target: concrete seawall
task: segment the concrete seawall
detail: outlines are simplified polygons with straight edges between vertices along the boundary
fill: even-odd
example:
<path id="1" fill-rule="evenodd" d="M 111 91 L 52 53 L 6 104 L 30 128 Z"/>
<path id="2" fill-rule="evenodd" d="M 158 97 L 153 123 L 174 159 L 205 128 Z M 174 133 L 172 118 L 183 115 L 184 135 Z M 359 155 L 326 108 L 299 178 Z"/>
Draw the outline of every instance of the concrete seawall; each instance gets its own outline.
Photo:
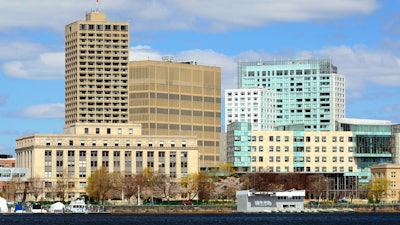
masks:
<path id="1" fill-rule="evenodd" d="M 236 212 L 236 205 L 228 206 L 199 206 L 193 205 L 187 206 L 163 206 L 159 205 L 147 206 L 107 206 L 105 211 L 115 214 L 228 214 Z M 369 205 L 349 205 L 319 206 L 321 207 L 314 206 L 310 207 L 310 206 L 305 205 L 305 209 L 337 209 L 340 211 L 348 211 L 344 209 L 350 209 L 354 212 L 400 212 L 400 205 L 373 205 L 367 204 Z"/>
<path id="2" fill-rule="evenodd" d="M 212 214 L 224 214 L 231 213 L 236 211 L 236 206 L 232 205 L 233 206 L 198 206 L 194 205 L 178 206 L 160 206 L 154 205 L 156 206 L 112 206 L 106 207 L 107 211 L 117 214 L 142 214 L 146 213 L 161 214 L 187 214 L 191 213 L 193 214 L 197 213 Z"/>

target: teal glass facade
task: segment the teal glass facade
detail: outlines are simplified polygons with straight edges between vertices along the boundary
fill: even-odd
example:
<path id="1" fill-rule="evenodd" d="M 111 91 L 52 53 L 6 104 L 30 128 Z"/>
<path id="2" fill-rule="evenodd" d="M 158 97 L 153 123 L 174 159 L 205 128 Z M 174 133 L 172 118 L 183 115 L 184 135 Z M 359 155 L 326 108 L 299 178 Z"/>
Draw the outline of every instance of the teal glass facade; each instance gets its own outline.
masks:
<path id="1" fill-rule="evenodd" d="M 392 124 L 378 124 L 368 123 L 364 124 L 355 122 L 351 124 L 351 121 L 338 121 L 336 124 L 336 129 L 339 131 L 352 131 L 354 134 L 354 140 L 356 144 L 354 155 L 357 163 L 358 171 L 358 182 L 361 184 L 370 182 L 371 175 L 370 166 L 383 163 L 391 163 L 394 161 L 391 149 L 392 149 Z"/>
<path id="2" fill-rule="evenodd" d="M 238 62 L 238 88 L 264 87 L 276 91 L 276 125 L 303 124 L 306 131 L 330 131 L 334 130 L 335 119 L 345 117 L 345 83 L 344 76 L 337 74 L 337 67 L 335 67 L 330 59 L 323 59 L 319 60 L 302 60 L 243 62 Z"/>
<path id="3" fill-rule="evenodd" d="M 251 151 L 250 149 L 251 143 L 248 139 L 251 135 L 252 128 L 250 123 L 246 122 L 235 122 L 227 125 L 227 159 L 228 163 L 232 163 L 235 167 L 240 168 L 244 171 L 246 171 L 250 168 L 251 164 Z"/>

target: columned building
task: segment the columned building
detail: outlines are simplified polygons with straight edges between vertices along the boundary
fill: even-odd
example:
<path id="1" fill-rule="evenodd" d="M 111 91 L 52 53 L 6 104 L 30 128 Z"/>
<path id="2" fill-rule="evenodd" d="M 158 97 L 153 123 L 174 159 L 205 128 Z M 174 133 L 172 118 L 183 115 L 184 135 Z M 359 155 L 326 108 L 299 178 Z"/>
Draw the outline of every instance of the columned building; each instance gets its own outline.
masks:
<path id="1" fill-rule="evenodd" d="M 146 168 L 153 172 L 164 174 L 174 182 L 190 173 L 196 173 L 198 170 L 197 157 L 198 159 L 197 138 L 188 136 L 141 135 L 141 124 L 88 124 L 70 125 L 63 134 L 35 134 L 19 137 L 16 141 L 16 158 L 18 167 L 28 168 L 29 177 L 44 179 L 44 189 L 40 196 L 44 198 L 51 198 L 57 187 L 57 183 L 61 180 L 68 182 L 69 188 L 65 197 L 71 198 L 78 195 L 85 195 L 85 188 L 89 177 L 102 166 L 110 173 L 116 172 L 126 176 L 140 173 Z"/>

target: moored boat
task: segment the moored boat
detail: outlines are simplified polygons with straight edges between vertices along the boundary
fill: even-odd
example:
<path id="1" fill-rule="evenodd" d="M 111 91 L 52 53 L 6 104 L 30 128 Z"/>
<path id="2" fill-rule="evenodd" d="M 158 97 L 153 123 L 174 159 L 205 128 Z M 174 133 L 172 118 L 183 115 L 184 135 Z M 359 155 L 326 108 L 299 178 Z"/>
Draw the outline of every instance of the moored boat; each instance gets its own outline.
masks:
<path id="1" fill-rule="evenodd" d="M 48 211 L 42 207 L 44 206 L 39 202 L 34 202 L 30 207 L 30 211 L 33 213 L 45 213 Z"/>
<path id="2" fill-rule="evenodd" d="M 88 207 L 85 202 L 85 198 L 83 197 L 78 197 L 74 199 L 70 202 L 70 203 L 66 208 L 66 212 L 73 213 L 87 213 L 89 212 Z"/>

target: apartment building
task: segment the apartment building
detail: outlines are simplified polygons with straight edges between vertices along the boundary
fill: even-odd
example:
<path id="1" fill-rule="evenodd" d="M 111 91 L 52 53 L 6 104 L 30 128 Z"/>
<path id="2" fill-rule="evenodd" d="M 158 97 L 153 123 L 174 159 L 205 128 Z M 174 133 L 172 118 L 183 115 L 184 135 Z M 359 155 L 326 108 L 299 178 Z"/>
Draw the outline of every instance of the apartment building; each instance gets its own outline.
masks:
<path id="1" fill-rule="evenodd" d="M 129 22 L 117 22 L 107 21 L 105 13 L 95 11 L 86 14 L 86 20 L 80 20 L 72 23 L 65 26 L 65 124 L 68 125 L 76 123 L 128 123 L 128 74 L 129 52 Z"/>
<path id="2" fill-rule="evenodd" d="M 257 88 L 225 89 L 225 131 L 227 124 L 234 122 L 250 122 L 253 130 L 273 130 L 275 126 L 276 116 L 276 92 L 267 88 L 258 87 L 260 88 Z"/>
<path id="3" fill-rule="evenodd" d="M 398 163 L 400 130 L 399 125 L 393 124 L 389 121 L 379 120 L 348 119 L 336 120 L 336 131 L 305 131 L 303 124 L 276 127 L 275 131 L 259 131 L 253 130 L 250 122 L 235 122 L 228 125 L 227 134 L 227 161 L 235 166 L 240 173 L 257 172 L 286 173 L 306 173 L 323 174 L 329 176 L 334 175 L 343 185 L 351 183 L 358 186 L 366 184 L 371 180 L 371 167 L 378 164 L 385 164 Z"/>
<path id="4" fill-rule="evenodd" d="M 335 120 L 341 118 L 345 118 L 345 80 L 344 75 L 338 74 L 337 67 L 334 66 L 331 59 L 320 59 L 316 60 L 276 60 L 272 61 L 238 62 L 238 89 L 246 88 L 263 87 L 276 92 L 276 126 L 299 124 L 304 124 L 305 131 L 333 131 L 335 127 Z"/>
<path id="5" fill-rule="evenodd" d="M 257 131 L 251 130 L 250 124 L 238 122 L 228 125 L 228 162 L 233 164 L 240 172 L 274 172 L 281 173 L 298 172 L 321 173 L 357 173 L 357 164 L 354 156 L 355 148 L 355 141 L 353 138 L 353 132 L 344 132 L 327 131 L 323 132 L 301 131 Z M 232 135 L 235 129 L 236 133 Z"/>

